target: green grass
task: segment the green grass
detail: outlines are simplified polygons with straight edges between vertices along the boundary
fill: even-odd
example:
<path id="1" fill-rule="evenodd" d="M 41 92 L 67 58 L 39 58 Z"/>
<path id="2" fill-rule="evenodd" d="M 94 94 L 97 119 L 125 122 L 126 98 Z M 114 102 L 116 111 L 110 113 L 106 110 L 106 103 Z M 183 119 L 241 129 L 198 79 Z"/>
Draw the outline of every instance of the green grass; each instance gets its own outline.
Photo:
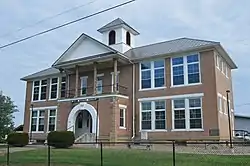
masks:
<path id="1" fill-rule="evenodd" d="M 151 165 L 160 166 L 172 166 L 172 153 L 140 150 L 118 150 L 104 149 L 103 154 L 104 166 L 153 166 Z M 100 166 L 100 149 L 51 149 L 51 165 L 56 166 Z M 250 156 L 226 156 L 206 155 L 184 154 L 176 154 L 176 166 L 241 166 L 250 165 Z M 36 150 L 21 152 L 10 153 L 10 166 L 29 166 L 33 165 L 40 166 L 47 164 L 47 149 L 40 149 Z M 0 165 L 4 165 L 6 162 L 6 156 L 0 156 Z"/>

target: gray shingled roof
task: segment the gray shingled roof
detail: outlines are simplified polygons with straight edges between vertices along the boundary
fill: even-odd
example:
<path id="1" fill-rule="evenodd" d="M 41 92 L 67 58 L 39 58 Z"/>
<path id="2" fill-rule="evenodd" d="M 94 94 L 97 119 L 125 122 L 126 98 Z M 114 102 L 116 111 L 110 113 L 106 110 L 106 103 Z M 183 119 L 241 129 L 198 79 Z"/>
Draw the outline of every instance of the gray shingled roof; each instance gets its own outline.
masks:
<path id="1" fill-rule="evenodd" d="M 43 70 L 29 75 L 22 78 L 20 79 L 25 81 L 28 80 L 33 79 L 41 77 L 55 75 L 60 73 L 60 72 L 59 70 L 51 67 L 52 68 L 48 68 Z"/>
<path id="2" fill-rule="evenodd" d="M 219 44 L 219 42 L 208 41 L 195 39 L 185 38 L 181 38 L 173 40 L 157 43 L 153 44 L 134 48 L 126 52 L 125 55 L 131 59 L 131 60 L 135 60 L 140 59 L 147 58 L 159 55 L 169 54 L 174 53 L 191 50 L 202 48 L 210 46 L 214 46 Z"/>
<path id="3" fill-rule="evenodd" d="M 111 29 L 111 28 L 115 28 L 119 26 L 125 26 L 125 28 L 127 28 L 131 30 L 131 31 L 134 35 L 138 35 L 140 33 L 137 31 L 129 25 L 124 21 L 122 19 L 118 18 L 109 23 L 105 25 L 96 31 L 103 33 L 101 32 L 104 32 Z"/>
<path id="4" fill-rule="evenodd" d="M 223 53 L 227 54 L 220 44 L 219 42 L 210 41 L 202 40 L 187 38 L 181 38 L 173 40 L 152 44 L 148 45 L 134 48 L 126 52 L 125 55 L 131 60 L 135 60 L 133 61 L 149 58 L 156 56 L 171 54 L 176 53 L 180 53 L 186 51 L 192 51 L 198 49 L 202 49 L 212 47 L 218 47 Z M 54 68 L 49 68 L 33 74 L 32 74 L 21 79 L 22 80 L 26 80 L 33 79 L 39 77 L 47 76 L 56 74 L 60 73 L 58 72 L 60 71 Z M 231 64 L 233 68 L 237 68 L 237 67 L 229 56 L 225 56 L 230 65 Z"/>

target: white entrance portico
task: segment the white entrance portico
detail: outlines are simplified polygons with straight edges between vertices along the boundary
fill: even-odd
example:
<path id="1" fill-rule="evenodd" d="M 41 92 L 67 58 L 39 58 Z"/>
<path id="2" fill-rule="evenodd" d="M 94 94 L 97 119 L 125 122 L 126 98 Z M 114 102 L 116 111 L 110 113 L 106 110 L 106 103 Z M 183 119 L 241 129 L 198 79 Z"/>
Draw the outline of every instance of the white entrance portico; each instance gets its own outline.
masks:
<path id="1" fill-rule="evenodd" d="M 95 108 L 91 105 L 85 102 L 81 102 L 72 109 L 68 117 L 67 126 L 67 130 L 70 131 L 74 132 L 76 139 L 82 137 L 89 137 L 91 140 L 84 138 L 87 141 L 94 141 L 93 138 L 93 134 L 99 136 L 99 119 L 97 116 L 97 112 Z"/>

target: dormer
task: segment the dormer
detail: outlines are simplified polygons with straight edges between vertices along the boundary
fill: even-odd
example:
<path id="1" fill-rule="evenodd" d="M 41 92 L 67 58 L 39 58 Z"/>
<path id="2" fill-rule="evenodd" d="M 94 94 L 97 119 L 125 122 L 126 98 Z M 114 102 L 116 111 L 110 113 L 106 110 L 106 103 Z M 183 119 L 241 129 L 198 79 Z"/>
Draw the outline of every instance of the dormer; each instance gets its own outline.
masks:
<path id="1" fill-rule="evenodd" d="M 135 36 L 139 35 L 139 32 L 138 32 L 121 19 L 119 18 L 117 18 L 117 19 L 107 24 L 98 30 L 98 32 L 102 33 L 103 37 L 103 43 L 109 46 L 122 53 L 123 53 L 134 47 L 135 47 Z"/>

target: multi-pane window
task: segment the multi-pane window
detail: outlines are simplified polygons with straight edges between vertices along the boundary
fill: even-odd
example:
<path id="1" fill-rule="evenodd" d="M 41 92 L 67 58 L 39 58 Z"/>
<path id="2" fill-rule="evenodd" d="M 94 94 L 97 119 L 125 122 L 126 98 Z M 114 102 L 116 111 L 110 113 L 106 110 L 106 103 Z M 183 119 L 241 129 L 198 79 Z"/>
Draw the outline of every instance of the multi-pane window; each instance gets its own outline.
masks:
<path id="1" fill-rule="evenodd" d="M 96 93 L 98 94 L 101 94 L 103 90 L 103 84 L 102 77 L 97 77 Z"/>
<path id="2" fill-rule="evenodd" d="M 50 99 L 56 99 L 58 95 L 58 78 L 57 77 L 55 78 L 51 78 L 51 82 L 50 93 Z"/>
<path id="3" fill-rule="evenodd" d="M 66 77 L 62 77 L 61 80 L 61 98 L 67 97 L 66 96 Z"/>
<path id="4" fill-rule="evenodd" d="M 127 109 L 123 108 L 120 108 L 120 127 L 125 128 L 126 127 L 125 124 L 126 123 L 125 120 L 125 110 Z"/>
<path id="5" fill-rule="evenodd" d="M 185 110 L 185 100 L 183 99 L 177 99 L 179 100 L 175 100 L 173 101 L 174 105 L 174 129 L 186 129 L 186 117 L 185 113 L 186 115 Z"/>
<path id="6" fill-rule="evenodd" d="M 31 130 L 34 131 L 38 132 L 40 131 L 44 131 L 44 120 L 45 110 L 34 110 L 33 112 L 32 110 L 31 123 Z"/>
<path id="7" fill-rule="evenodd" d="M 225 68 L 225 74 L 227 78 L 228 76 L 228 69 L 229 71 L 227 64 Z"/>
<path id="8" fill-rule="evenodd" d="M 219 55 L 216 55 L 216 65 L 219 69 L 220 59 Z"/>
<path id="9" fill-rule="evenodd" d="M 51 109 L 50 111 L 49 109 L 48 123 L 48 131 L 55 131 L 56 129 L 56 109 Z"/>
<path id="10" fill-rule="evenodd" d="M 81 77 L 81 95 L 87 95 L 87 78 L 89 77 Z"/>
<path id="11" fill-rule="evenodd" d="M 34 81 L 33 84 L 33 101 L 44 100 L 46 99 L 47 85 L 47 79 L 43 79 L 45 80 Z"/>
<path id="12" fill-rule="evenodd" d="M 173 58 L 172 61 L 173 78 L 173 85 L 180 85 L 184 84 L 184 64 L 183 57 L 176 57 L 178 58 Z"/>
<path id="13" fill-rule="evenodd" d="M 200 63 L 199 56 L 198 54 L 195 54 L 186 56 L 180 57 L 178 57 L 172 58 L 172 84 L 173 86 L 182 85 L 192 84 L 196 83 L 200 83 Z"/>
<path id="14" fill-rule="evenodd" d="M 40 81 L 34 81 L 33 84 L 33 101 L 35 101 L 39 100 L 40 88 Z"/>
<path id="15" fill-rule="evenodd" d="M 201 82 L 200 81 L 200 77 L 199 62 L 199 56 L 196 54 L 194 55 L 187 56 L 187 60 L 188 74 L 188 84 L 197 83 Z"/>
<path id="16" fill-rule="evenodd" d="M 155 101 L 155 129 L 165 129 L 166 127 L 166 114 L 165 105 L 165 101 Z"/>
<path id="17" fill-rule="evenodd" d="M 189 115 L 190 121 L 190 129 L 201 129 L 202 127 L 201 106 L 201 100 L 200 98 L 197 98 L 193 99 L 189 99 L 189 109 L 190 117 Z"/>
<path id="18" fill-rule="evenodd" d="M 162 87 L 165 85 L 165 61 L 163 60 L 155 60 L 157 61 L 146 62 L 142 62 L 140 65 L 141 73 L 141 89 L 155 88 Z"/>
<path id="19" fill-rule="evenodd" d="M 220 56 L 219 67 L 219 68 L 222 72 L 223 70 L 223 60 Z"/>
<path id="20" fill-rule="evenodd" d="M 201 98 L 191 98 L 187 99 L 174 99 L 173 102 L 173 129 L 178 130 L 183 130 L 202 129 L 202 113 L 201 102 Z"/>
<path id="21" fill-rule="evenodd" d="M 45 100 L 46 99 L 47 85 L 47 80 L 42 80 L 41 83 L 41 89 L 40 100 Z"/>
<path id="22" fill-rule="evenodd" d="M 220 112 L 224 111 L 222 109 L 222 97 L 220 96 L 218 96 L 218 106 L 219 112 Z"/>
<path id="23" fill-rule="evenodd" d="M 149 101 L 141 102 L 141 130 L 153 130 L 166 129 L 166 109 L 165 102 L 164 100 L 160 100 L 158 101 Z"/>

